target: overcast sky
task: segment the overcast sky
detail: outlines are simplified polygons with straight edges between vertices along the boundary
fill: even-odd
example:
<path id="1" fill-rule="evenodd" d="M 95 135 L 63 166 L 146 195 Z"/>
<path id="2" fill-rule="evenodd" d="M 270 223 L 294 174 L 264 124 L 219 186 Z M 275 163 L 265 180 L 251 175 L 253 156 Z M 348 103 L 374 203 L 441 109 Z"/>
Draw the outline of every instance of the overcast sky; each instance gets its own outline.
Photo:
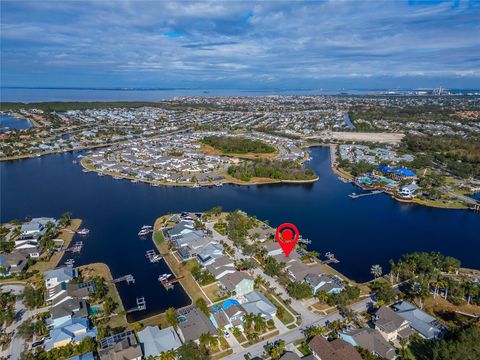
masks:
<path id="1" fill-rule="evenodd" d="M 1 86 L 116 87 L 155 87 L 294 88 L 358 88 L 435 87 L 480 88 L 480 1 L 318 1 L 312 2 L 266 1 L 258 2 L 240 1 L 183 2 L 149 1 L 72 1 L 58 0 L 13 1 L 1 0 Z"/>

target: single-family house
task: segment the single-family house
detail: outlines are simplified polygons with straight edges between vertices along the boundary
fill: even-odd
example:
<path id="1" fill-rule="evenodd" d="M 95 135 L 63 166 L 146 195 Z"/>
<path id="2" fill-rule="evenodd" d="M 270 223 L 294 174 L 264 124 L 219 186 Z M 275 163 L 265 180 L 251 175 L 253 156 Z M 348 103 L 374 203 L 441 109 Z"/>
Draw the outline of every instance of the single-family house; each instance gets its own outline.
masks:
<path id="1" fill-rule="evenodd" d="M 74 318 L 86 318 L 88 315 L 88 306 L 85 300 L 81 299 L 72 298 L 65 301 L 61 303 L 56 306 L 52 307 L 51 311 L 51 316 L 47 323 L 51 326 L 55 328 L 60 326 L 70 320 Z"/>
<path id="2" fill-rule="evenodd" d="M 354 347 L 349 343 L 341 339 L 336 339 L 330 342 L 320 335 L 316 335 L 307 343 L 316 359 L 323 360 L 362 360 L 361 356 Z"/>
<path id="3" fill-rule="evenodd" d="M 367 350 L 373 354 L 380 357 L 388 360 L 392 360 L 396 358 L 396 351 L 394 347 L 388 342 L 383 337 L 378 330 L 370 328 L 361 328 L 359 329 L 354 329 L 342 331 L 339 334 L 340 338 L 345 341 L 349 343 L 353 346 L 358 346 Z"/>
<path id="4" fill-rule="evenodd" d="M 252 313 L 256 315 L 260 315 L 268 320 L 274 316 L 277 312 L 277 308 L 261 293 L 257 291 L 253 291 L 245 295 L 243 300 L 241 304 L 246 313 Z"/>
<path id="5" fill-rule="evenodd" d="M 100 360 L 141 360 L 143 356 L 141 345 L 137 341 L 135 336 L 131 331 L 127 331 L 101 340 L 101 347 L 98 353 Z"/>
<path id="6" fill-rule="evenodd" d="M 323 291 L 329 294 L 339 293 L 344 290 L 345 286 L 344 282 L 341 278 L 336 275 L 328 274 L 320 273 L 322 274 L 307 274 L 304 279 L 306 283 L 308 283 L 312 288 L 315 295 L 318 291 Z"/>
<path id="7" fill-rule="evenodd" d="M 381 306 L 376 312 L 373 317 L 373 322 L 375 327 L 386 340 L 392 342 L 396 340 L 407 339 L 413 332 L 410 326 L 408 321 L 401 317 L 395 312 L 390 308 L 386 306 Z"/>
<path id="8" fill-rule="evenodd" d="M 0 254 L 0 266 L 3 270 L 3 276 L 7 276 L 11 274 L 17 274 L 24 270 L 27 265 L 27 257 L 23 254 L 17 251 L 10 253 L 6 253 Z"/>
<path id="9" fill-rule="evenodd" d="M 414 305 L 406 301 L 400 301 L 392 306 L 397 315 L 404 319 L 408 321 L 411 327 L 420 334 L 423 338 L 428 339 L 434 339 L 442 337 L 445 332 L 448 329 L 436 319 L 432 316 L 423 311 Z"/>
<path id="10" fill-rule="evenodd" d="M 219 279 L 220 284 L 226 289 L 230 292 L 235 294 L 237 297 L 242 296 L 253 291 L 254 289 L 254 279 L 250 275 L 245 272 L 237 271 L 235 270 L 234 272 L 228 273 L 220 278 Z"/>
<path id="11" fill-rule="evenodd" d="M 141 331 L 137 333 L 140 342 L 142 347 L 145 358 L 149 358 L 150 356 L 155 357 L 159 356 L 160 353 L 169 351 L 170 350 L 175 350 L 182 345 L 182 344 L 174 328 L 172 327 L 168 327 L 160 330 L 157 326 L 148 326 Z"/>
<path id="12" fill-rule="evenodd" d="M 414 197 L 416 193 L 420 188 L 415 182 L 414 182 L 410 184 L 402 187 L 397 192 L 400 197 L 407 198 L 409 199 Z"/>
<path id="13" fill-rule="evenodd" d="M 63 282 L 67 283 L 78 276 L 78 271 L 74 268 L 66 266 L 60 267 L 55 269 L 44 272 L 44 276 L 45 284 L 46 288 L 49 289 L 54 287 Z"/>
<path id="14" fill-rule="evenodd" d="M 209 333 L 213 335 L 217 334 L 215 328 L 207 316 L 196 306 L 193 305 L 177 310 L 178 327 L 179 335 L 182 341 L 187 342 L 191 340 L 197 342 L 198 342 L 201 335 L 204 334 Z"/>
<path id="15" fill-rule="evenodd" d="M 49 349 L 65 346 L 71 343 L 76 344 L 80 342 L 83 338 L 88 337 L 93 338 L 97 336 L 97 329 L 94 327 L 90 327 L 89 320 L 85 318 L 72 318 L 72 319 L 64 323 L 61 326 L 51 329 L 49 338 L 45 342 L 45 350 L 51 350 Z"/>
<path id="16" fill-rule="evenodd" d="M 266 257 L 270 256 L 274 256 L 282 254 L 283 252 L 282 248 L 279 246 L 277 242 L 267 242 L 263 244 L 263 247 L 267 250 Z"/>

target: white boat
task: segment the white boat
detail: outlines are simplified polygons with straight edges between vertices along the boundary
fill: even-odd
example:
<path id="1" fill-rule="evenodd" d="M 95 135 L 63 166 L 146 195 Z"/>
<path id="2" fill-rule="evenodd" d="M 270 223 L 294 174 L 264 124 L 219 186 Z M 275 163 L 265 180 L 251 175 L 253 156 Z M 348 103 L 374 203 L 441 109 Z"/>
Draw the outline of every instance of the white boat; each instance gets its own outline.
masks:
<path id="1" fill-rule="evenodd" d="M 164 281 L 168 279 L 169 275 L 170 274 L 163 274 L 159 276 L 158 280 L 160 281 Z"/>
<path id="2" fill-rule="evenodd" d="M 105 175 L 104 174 L 99 172 L 99 173 L 96 174 L 101 177 Z"/>
<path id="3" fill-rule="evenodd" d="M 90 171 L 90 170 L 84 168 L 82 171 L 82 172 L 87 173 L 91 172 Z"/>
<path id="4" fill-rule="evenodd" d="M 132 179 L 131 182 L 133 183 L 137 183 L 140 181 L 136 179 Z"/>
<path id="5" fill-rule="evenodd" d="M 90 230 L 85 228 L 81 229 L 80 229 L 75 232 L 80 235 L 85 235 L 89 234 Z"/>
<path id="6" fill-rule="evenodd" d="M 195 184 L 191 187 L 196 188 L 200 188 L 201 186 L 200 185 L 196 183 L 197 184 Z"/>
<path id="7" fill-rule="evenodd" d="M 215 183 L 215 186 L 218 187 L 222 187 L 223 185 L 223 183 Z"/>
<path id="8" fill-rule="evenodd" d="M 77 158 L 81 159 L 81 158 L 85 157 L 82 155 L 78 155 Z"/>
<path id="9" fill-rule="evenodd" d="M 138 236 L 144 236 L 150 233 L 151 231 L 152 233 L 152 229 L 143 229 L 138 232 Z"/>
<path id="10" fill-rule="evenodd" d="M 152 229 L 152 226 L 148 225 L 145 225 L 140 229 L 144 230 L 148 230 Z"/>

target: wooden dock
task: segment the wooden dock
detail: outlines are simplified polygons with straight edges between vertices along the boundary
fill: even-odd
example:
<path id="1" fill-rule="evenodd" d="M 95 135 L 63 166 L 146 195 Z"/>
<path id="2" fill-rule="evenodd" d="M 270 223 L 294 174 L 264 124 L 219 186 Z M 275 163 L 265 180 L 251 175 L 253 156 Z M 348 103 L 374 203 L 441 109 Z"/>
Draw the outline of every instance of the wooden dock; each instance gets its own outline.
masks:
<path id="1" fill-rule="evenodd" d="M 126 284 L 133 284 L 135 283 L 135 279 L 134 279 L 133 275 L 129 274 L 127 275 L 113 279 L 114 280 L 109 281 L 110 284 L 114 284 L 119 283 L 124 281 L 128 283 Z"/>
<path id="2" fill-rule="evenodd" d="M 155 250 L 148 250 L 146 253 L 146 257 L 148 258 L 151 263 L 155 263 L 160 261 L 162 258 L 163 257 L 159 254 L 157 254 Z"/>
<path id="3" fill-rule="evenodd" d="M 131 313 L 133 312 L 146 310 L 146 302 L 144 298 L 145 297 L 139 297 L 141 298 L 136 298 L 136 300 L 137 306 L 126 311 L 127 313 Z"/>
<path id="4" fill-rule="evenodd" d="M 325 255 L 325 257 L 328 259 L 322 262 L 325 264 L 337 263 L 341 262 L 337 259 L 336 259 L 334 254 L 329 252 L 328 251 Z"/>
<path id="5" fill-rule="evenodd" d="M 376 190 L 366 193 L 359 194 L 353 193 L 349 195 L 348 196 L 353 199 L 355 199 L 366 196 L 376 195 L 381 193 L 384 191 L 379 190 Z"/>
<path id="6" fill-rule="evenodd" d="M 311 240 L 302 238 L 300 237 L 298 241 L 298 243 L 307 244 L 311 244 L 312 242 Z"/>
<path id="7" fill-rule="evenodd" d="M 173 288 L 174 286 L 174 284 L 179 283 L 179 281 L 184 277 L 182 276 L 180 277 L 171 279 L 171 280 L 166 279 L 164 280 L 160 280 L 161 284 L 165 287 L 166 290 L 169 290 Z"/>

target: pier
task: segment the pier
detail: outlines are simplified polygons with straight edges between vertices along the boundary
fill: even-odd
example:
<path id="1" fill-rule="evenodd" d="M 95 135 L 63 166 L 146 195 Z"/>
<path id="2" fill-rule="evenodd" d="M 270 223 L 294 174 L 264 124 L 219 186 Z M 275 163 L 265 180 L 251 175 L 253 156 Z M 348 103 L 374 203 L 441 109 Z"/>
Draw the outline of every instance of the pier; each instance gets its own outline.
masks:
<path id="1" fill-rule="evenodd" d="M 79 242 L 75 242 L 73 246 L 71 248 L 64 250 L 67 252 L 71 252 L 75 254 L 76 254 L 80 253 L 83 246 L 83 242 L 81 241 L 77 241 Z"/>
<path id="2" fill-rule="evenodd" d="M 353 199 L 355 199 L 366 196 L 376 195 L 381 193 L 384 191 L 379 190 L 376 190 L 366 193 L 359 194 L 353 193 L 349 195 L 348 196 Z"/>
<path id="3" fill-rule="evenodd" d="M 337 263 L 341 262 L 337 259 L 335 257 L 333 253 L 327 252 L 325 255 L 325 258 L 326 256 L 327 260 L 323 261 L 324 264 Z"/>
<path id="4" fill-rule="evenodd" d="M 160 261 L 162 258 L 162 256 L 156 253 L 155 250 L 148 250 L 146 253 L 146 257 L 148 258 L 151 263 L 155 263 Z"/>
<path id="5" fill-rule="evenodd" d="M 173 288 L 175 284 L 179 282 L 183 277 L 182 275 L 181 277 L 170 279 L 172 280 L 168 280 L 168 278 L 160 280 L 159 278 L 159 280 L 163 286 L 164 286 L 166 290 L 169 290 Z"/>
<path id="6" fill-rule="evenodd" d="M 114 280 L 109 281 L 109 283 L 114 284 L 119 283 L 125 281 L 129 286 L 129 284 L 133 284 L 135 283 L 135 279 L 134 279 L 133 275 L 129 274 L 127 275 L 113 279 Z"/>
<path id="7" fill-rule="evenodd" d="M 311 244 L 312 242 L 312 241 L 308 239 L 304 239 L 300 237 L 298 241 L 298 243 L 307 244 Z"/>
<path id="8" fill-rule="evenodd" d="M 141 298 L 136 298 L 136 300 L 137 306 L 126 311 L 127 313 L 131 313 L 133 312 L 146 310 L 146 302 L 144 298 L 145 297 L 139 297 Z"/>

